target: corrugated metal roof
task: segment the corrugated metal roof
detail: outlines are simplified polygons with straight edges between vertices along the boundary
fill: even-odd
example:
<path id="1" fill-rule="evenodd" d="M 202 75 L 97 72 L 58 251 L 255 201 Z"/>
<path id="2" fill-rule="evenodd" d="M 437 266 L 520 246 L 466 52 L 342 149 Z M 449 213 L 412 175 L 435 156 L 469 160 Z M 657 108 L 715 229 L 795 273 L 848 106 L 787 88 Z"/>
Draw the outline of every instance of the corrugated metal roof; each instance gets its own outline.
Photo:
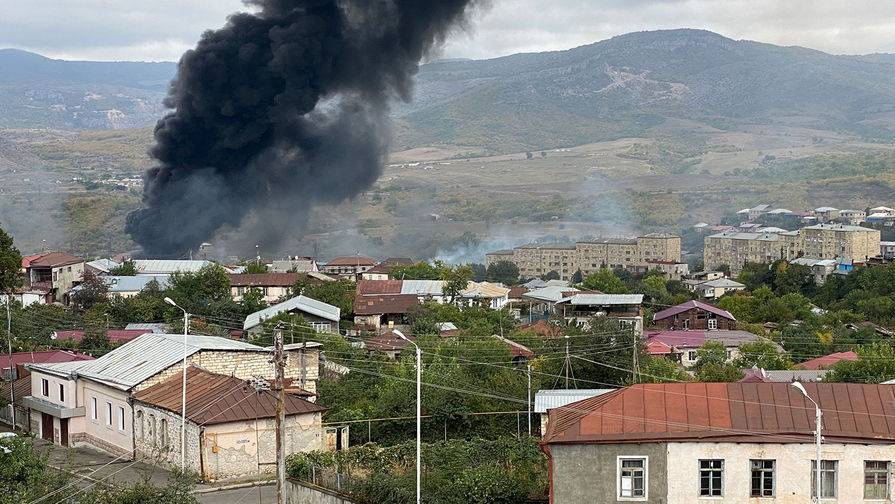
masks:
<path id="1" fill-rule="evenodd" d="M 658 312 L 652 317 L 655 322 L 693 309 L 700 309 L 734 321 L 736 320 L 730 312 L 706 303 L 700 301 L 692 300 Z"/>
<path id="2" fill-rule="evenodd" d="M 120 266 L 120 263 L 108 258 L 102 258 L 87 262 L 86 265 L 94 269 L 107 273 L 112 269 Z"/>
<path id="3" fill-rule="evenodd" d="M 403 280 L 402 282 L 400 294 L 414 294 L 418 296 L 441 296 L 443 293 L 443 289 L 445 282 L 441 280 Z"/>
<path id="4" fill-rule="evenodd" d="M 376 264 L 376 261 L 370 258 L 362 256 L 344 256 L 331 259 L 330 261 L 326 263 L 326 267 L 335 266 L 372 266 Z"/>
<path id="5" fill-rule="evenodd" d="M 42 254 L 38 257 L 30 260 L 28 267 L 57 267 L 70 265 L 84 262 L 84 260 L 78 257 L 62 252 L 50 252 L 48 253 Z"/>
<path id="6" fill-rule="evenodd" d="M 667 384 L 640 384 L 550 410 L 548 431 L 544 438 L 544 443 L 606 443 L 677 442 L 745 442 L 808 443 L 814 440 L 814 406 L 798 391 L 788 383 L 671 383 Z M 895 386 L 885 385 L 841 383 L 804 383 L 804 387 L 811 398 L 817 401 L 823 411 L 824 435 L 828 442 L 869 444 L 895 441 Z"/>
<path id="7" fill-rule="evenodd" d="M 251 314 L 247 316 L 244 322 L 244 330 L 247 330 L 260 324 L 264 321 L 273 318 L 282 313 L 289 312 L 296 310 L 317 316 L 334 322 L 338 322 L 340 318 L 340 308 L 328 304 L 302 295 L 300 295 L 278 304 L 269 307 Z"/>
<path id="8" fill-rule="evenodd" d="M 815 224 L 817 225 L 808 226 L 802 229 L 817 230 L 845 231 L 852 232 L 879 232 L 876 230 L 860 226 L 841 224 Z"/>
<path id="9" fill-rule="evenodd" d="M 562 407 L 572 403 L 598 396 L 615 390 L 617 389 L 563 389 L 541 390 L 537 391 L 535 395 L 534 411 L 537 413 L 546 413 L 549 409 Z"/>
<path id="10" fill-rule="evenodd" d="M 727 278 L 718 278 L 720 279 L 709 280 L 700 284 L 704 286 L 723 288 L 745 288 L 744 284 L 731 280 Z"/>
<path id="11" fill-rule="evenodd" d="M 125 330 L 143 330 L 149 332 L 161 334 L 166 333 L 167 329 L 167 325 L 164 323 L 129 323 L 125 328 Z"/>
<path id="12" fill-rule="evenodd" d="M 147 333 L 119 347 L 95 360 L 51 365 L 33 365 L 29 367 L 37 370 L 46 369 L 52 372 L 74 372 L 78 375 L 118 389 L 127 390 L 183 359 L 184 349 L 184 335 Z M 191 355 L 203 350 L 234 350 L 268 352 L 261 347 L 238 341 L 214 336 L 196 335 L 188 335 L 186 354 Z M 71 364 L 82 364 L 75 367 Z"/>
<path id="13" fill-rule="evenodd" d="M 468 298 L 499 298 L 509 295 L 510 289 L 499 283 L 485 282 L 469 282 L 466 289 L 460 292 L 462 296 Z"/>
<path id="14" fill-rule="evenodd" d="M 383 295 L 370 295 L 356 296 L 354 304 L 354 314 L 362 316 L 384 314 L 401 314 L 406 313 L 420 304 L 418 297 L 413 294 L 387 294 Z"/>
<path id="15" fill-rule="evenodd" d="M 643 294 L 604 294 L 580 293 L 559 300 L 558 303 L 567 303 L 578 306 L 579 305 L 605 306 L 618 305 L 638 305 L 643 303 Z"/>
<path id="16" fill-rule="evenodd" d="M 192 366 L 187 369 L 186 414 L 187 418 L 198 425 L 211 425 L 275 417 L 276 397 L 274 393 L 268 390 L 259 392 L 247 381 L 234 377 L 212 373 L 196 367 Z M 134 399 L 143 403 L 177 413 L 181 413 L 182 403 L 182 377 L 178 375 L 134 394 Z M 286 393 L 285 415 L 308 414 L 325 411 L 327 408 L 303 399 L 296 394 Z"/>
<path id="17" fill-rule="evenodd" d="M 205 260 L 163 260 L 149 259 L 147 260 L 134 260 L 135 265 L 138 275 L 164 275 L 171 274 L 175 272 L 195 272 L 206 266 L 207 266 L 215 263 Z"/>
<path id="18" fill-rule="evenodd" d="M 742 330 L 668 330 L 666 331 L 647 331 L 645 334 L 647 341 L 659 341 L 677 349 L 688 348 L 697 348 L 702 346 L 708 341 L 717 341 L 726 346 L 739 346 L 741 344 L 765 339 L 750 332 Z"/>
<path id="19" fill-rule="evenodd" d="M 799 369 L 812 370 L 831 368 L 841 361 L 857 361 L 860 357 L 853 351 L 842 352 L 834 353 L 799 363 L 794 366 Z"/>
<path id="20" fill-rule="evenodd" d="M 539 301 L 558 302 L 563 298 L 565 293 L 572 292 L 578 292 L 579 290 L 573 287 L 561 286 L 548 286 L 538 289 L 532 290 L 522 295 L 522 297 Z"/>

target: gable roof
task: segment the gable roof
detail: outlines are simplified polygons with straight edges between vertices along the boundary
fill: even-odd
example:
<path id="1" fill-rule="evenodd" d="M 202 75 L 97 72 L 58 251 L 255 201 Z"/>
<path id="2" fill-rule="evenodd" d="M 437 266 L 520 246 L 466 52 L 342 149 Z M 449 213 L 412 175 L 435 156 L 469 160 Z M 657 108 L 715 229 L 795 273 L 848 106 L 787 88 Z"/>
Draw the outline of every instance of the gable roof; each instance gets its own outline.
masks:
<path id="1" fill-rule="evenodd" d="M 205 260 L 170 260 L 148 259 L 138 259 L 133 261 L 138 275 L 168 275 L 177 272 L 185 273 L 190 272 L 197 272 L 203 267 L 211 265 L 216 263 Z"/>
<path id="2" fill-rule="evenodd" d="M 736 320 L 730 312 L 706 303 L 700 301 L 692 300 L 658 312 L 653 316 L 653 320 L 656 321 L 662 320 L 694 309 L 700 309 L 717 315 L 733 321 Z"/>
<path id="3" fill-rule="evenodd" d="M 182 360 L 184 356 L 184 335 L 147 333 L 117 348 L 95 360 L 51 365 L 35 364 L 27 365 L 31 369 L 58 374 L 71 374 L 89 379 L 120 390 L 128 390 Z M 220 350 L 269 352 L 269 350 L 243 342 L 214 336 L 196 335 L 187 335 L 186 340 L 186 356 L 205 350 Z"/>
<path id="4" fill-rule="evenodd" d="M 860 358 L 854 351 L 847 351 L 843 352 L 834 353 L 805 361 L 797 364 L 793 367 L 800 369 L 811 370 L 826 369 L 834 366 L 841 361 L 856 361 Z"/>
<path id="5" fill-rule="evenodd" d="M 387 352 L 394 351 L 402 351 L 409 343 L 398 335 L 393 329 L 382 334 L 377 335 L 365 341 L 365 348 L 369 351 Z M 415 337 L 406 333 L 405 336 L 413 341 Z"/>
<path id="6" fill-rule="evenodd" d="M 200 425 L 211 425 L 274 417 L 276 413 L 276 394 L 269 390 L 259 392 L 247 381 L 234 377 L 212 373 L 191 365 L 187 370 L 186 415 L 189 420 Z M 181 413 L 182 401 L 182 380 L 179 374 L 136 393 L 133 399 L 143 403 L 177 413 Z M 327 408 L 300 398 L 298 394 L 286 393 L 285 398 L 285 415 L 291 415 L 324 412 Z"/>
<path id="7" fill-rule="evenodd" d="M 28 266 L 29 267 L 58 267 L 81 263 L 85 260 L 63 252 L 48 252 L 30 260 Z"/>
<path id="8" fill-rule="evenodd" d="M 119 343 L 131 341 L 142 335 L 153 331 L 146 329 L 107 329 L 106 336 L 111 343 Z M 86 335 L 86 330 L 63 330 L 59 331 L 55 331 L 51 334 L 50 339 L 62 341 L 69 340 L 77 342 L 81 342 Z"/>
<path id="9" fill-rule="evenodd" d="M 384 295 L 370 295 L 356 296 L 353 308 L 355 315 L 364 316 L 382 314 L 403 314 L 408 312 L 414 307 L 420 304 L 418 297 L 413 294 L 386 294 Z"/>
<path id="10" fill-rule="evenodd" d="M 335 322 L 339 321 L 341 313 L 340 308 L 328 304 L 302 295 L 291 298 L 283 302 L 253 313 L 247 316 L 244 322 L 243 331 L 258 326 L 263 322 L 283 313 L 297 310 Z"/>
<path id="11" fill-rule="evenodd" d="M 719 278 L 717 279 L 709 280 L 699 285 L 706 286 L 716 288 L 745 288 L 745 285 L 727 278 Z"/>
<path id="12" fill-rule="evenodd" d="M 604 306 L 627 305 L 640 305 L 643 301 L 643 294 L 617 294 L 587 293 L 582 292 L 578 293 L 574 293 L 557 301 L 557 304 L 563 304 L 567 303 L 574 306 Z"/>
<path id="13" fill-rule="evenodd" d="M 814 440 L 814 406 L 798 391 L 787 383 L 669 383 L 635 385 L 549 411 L 549 425 L 543 444 L 674 442 L 745 442 L 808 443 Z M 804 387 L 811 398 L 817 401 L 824 413 L 824 434 L 828 442 L 869 444 L 895 441 L 895 386 L 842 383 L 804 383 Z"/>
<path id="14" fill-rule="evenodd" d="M 327 262 L 325 266 L 327 267 L 334 266 L 373 266 L 377 263 L 373 259 L 362 256 L 343 256 L 339 257 L 336 257 Z"/>
<path id="15" fill-rule="evenodd" d="M 644 334 L 648 342 L 661 342 L 671 347 L 680 349 L 687 348 L 699 348 L 709 341 L 717 341 L 728 347 L 765 339 L 745 330 L 669 330 L 667 331 L 649 331 Z"/>
<path id="16" fill-rule="evenodd" d="M 534 289 L 522 295 L 523 298 L 539 301 L 546 301 L 555 303 L 566 297 L 569 292 L 578 292 L 579 290 L 573 287 L 555 285 Z"/>
<path id="17" fill-rule="evenodd" d="M 246 273 L 232 274 L 228 275 L 230 280 L 231 287 L 266 287 L 270 286 L 281 287 L 290 287 L 297 281 L 303 278 L 307 278 L 307 275 L 301 273 L 277 272 L 271 272 L 267 273 Z"/>
<path id="18" fill-rule="evenodd" d="M 501 298 L 509 295 L 511 289 L 499 283 L 487 282 L 476 282 L 470 281 L 465 289 L 460 292 L 461 296 L 467 298 Z"/>
<path id="19" fill-rule="evenodd" d="M 30 363 L 57 363 L 75 361 L 93 360 L 94 357 L 74 351 L 62 350 L 48 350 L 46 351 L 16 352 L 11 355 L 12 365 L 10 363 L 10 356 L 7 354 L 0 355 L 0 368 L 10 368 L 13 365 L 22 365 Z"/>

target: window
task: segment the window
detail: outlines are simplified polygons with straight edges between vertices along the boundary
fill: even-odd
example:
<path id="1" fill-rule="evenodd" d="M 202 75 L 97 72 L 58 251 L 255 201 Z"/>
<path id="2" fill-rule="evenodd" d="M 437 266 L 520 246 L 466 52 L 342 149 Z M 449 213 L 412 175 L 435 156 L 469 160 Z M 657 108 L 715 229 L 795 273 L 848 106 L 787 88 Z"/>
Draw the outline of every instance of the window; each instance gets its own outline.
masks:
<path id="1" fill-rule="evenodd" d="M 647 499 L 647 457 L 618 457 L 618 490 L 617 494 L 619 498 L 638 499 Z"/>
<path id="2" fill-rule="evenodd" d="M 864 461 L 864 499 L 877 499 L 881 500 L 888 499 L 889 495 L 888 482 L 888 476 L 890 469 L 890 463 L 887 461 Z"/>
<path id="3" fill-rule="evenodd" d="M 707 326 L 709 330 L 713 330 L 717 329 L 717 319 L 711 318 L 707 320 Z"/>
<path id="4" fill-rule="evenodd" d="M 42 393 L 43 397 L 49 397 L 49 383 L 47 379 L 41 379 Z"/>
<path id="5" fill-rule="evenodd" d="M 820 498 L 835 498 L 837 493 L 837 477 L 838 461 L 832 460 L 821 460 L 821 487 Z M 812 469 L 811 473 L 812 491 L 812 497 L 816 497 L 817 493 L 816 488 L 816 461 L 812 461 L 811 464 Z"/>
<path id="6" fill-rule="evenodd" d="M 723 472 L 724 460 L 713 459 L 715 460 L 699 460 L 700 482 L 700 491 L 699 496 L 704 497 L 723 496 Z"/>
<path id="7" fill-rule="evenodd" d="M 773 497 L 775 494 L 775 460 L 755 459 L 750 460 L 751 472 L 751 486 L 750 497 Z"/>
<path id="8" fill-rule="evenodd" d="M 124 408 L 119 406 L 118 409 L 118 423 L 117 421 L 118 430 L 122 430 L 121 431 L 125 430 L 125 412 Z"/>
<path id="9" fill-rule="evenodd" d="M 107 401 L 107 411 L 106 424 L 111 427 L 113 423 L 113 417 L 112 419 L 113 412 L 113 408 L 111 403 Z"/>
<path id="10" fill-rule="evenodd" d="M 326 333 L 330 332 L 331 324 L 327 322 L 312 322 L 311 326 L 316 333 Z"/>
<path id="11" fill-rule="evenodd" d="M 682 327 L 684 330 L 688 330 L 690 325 L 690 320 L 688 319 L 684 319 L 682 323 Z"/>
<path id="12" fill-rule="evenodd" d="M 59 383 L 59 401 L 64 404 L 65 398 L 65 388 L 64 384 Z"/>
<path id="13" fill-rule="evenodd" d="M 169 443 L 168 432 L 168 423 L 166 419 L 162 419 L 160 423 L 159 434 L 159 443 L 160 447 L 164 448 L 168 447 Z"/>
<path id="14" fill-rule="evenodd" d="M 149 432 L 148 436 L 151 446 L 155 446 L 155 418 L 153 414 L 149 414 L 148 425 Z"/>
<path id="15" fill-rule="evenodd" d="M 95 421 L 96 419 L 97 421 L 97 400 L 94 396 L 92 399 L 91 397 L 91 419 Z"/>
<path id="16" fill-rule="evenodd" d="M 687 357 L 689 361 L 693 362 L 697 360 L 697 351 L 695 350 L 689 350 L 687 354 L 689 356 Z"/>
<path id="17" fill-rule="evenodd" d="M 145 433 L 144 416 L 142 410 L 138 410 L 136 413 L 136 420 L 137 420 L 136 424 L 139 430 L 138 437 L 141 441 L 145 439 Z"/>

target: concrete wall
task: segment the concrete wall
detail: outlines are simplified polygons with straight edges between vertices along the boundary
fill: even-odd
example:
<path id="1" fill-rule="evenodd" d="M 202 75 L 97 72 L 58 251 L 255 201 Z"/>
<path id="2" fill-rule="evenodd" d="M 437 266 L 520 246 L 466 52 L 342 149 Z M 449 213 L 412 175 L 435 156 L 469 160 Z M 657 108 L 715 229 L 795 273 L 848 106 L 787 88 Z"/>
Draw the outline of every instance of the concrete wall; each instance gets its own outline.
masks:
<path id="1" fill-rule="evenodd" d="M 89 444 L 115 455 L 132 455 L 134 450 L 133 435 L 132 408 L 128 401 L 128 393 L 123 391 L 106 386 L 90 380 L 82 379 L 83 404 L 85 405 L 85 426 L 83 435 L 73 436 L 72 441 L 78 444 L 84 443 Z M 93 398 L 96 398 L 96 419 L 93 418 Z M 123 413 L 123 429 L 119 428 L 119 418 Z M 112 404 L 112 413 L 110 421 L 107 404 Z"/>
<path id="2" fill-rule="evenodd" d="M 275 423 L 273 418 L 205 426 L 202 438 L 203 466 L 203 479 L 207 480 L 246 479 L 255 477 L 261 474 L 272 474 L 275 469 Z M 321 413 L 287 416 L 285 425 L 287 457 L 291 453 L 305 452 L 323 449 L 324 445 Z"/>
<path id="3" fill-rule="evenodd" d="M 31 374 L 31 384 L 32 396 L 41 400 L 67 408 L 74 408 L 78 406 L 76 396 L 76 382 L 73 380 L 69 380 L 40 372 L 35 370 Z M 49 392 L 48 396 L 44 396 L 42 390 L 42 380 L 47 380 L 49 384 Z M 60 384 L 64 389 L 64 400 L 60 400 Z"/>
<path id="4" fill-rule="evenodd" d="M 57 289 L 58 301 L 62 300 L 76 283 L 83 281 L 84 273 L 85 263 L 79 263 L 52 269 L 53 281 L 53 287 Z"/>
<path id="5" fill-rule="evenodd" d="M 287 504 L 353 504 L 353 502 L 346 497 L 326 489 L 304 482 L 288 479 L 286 485 Z"/>
<path id="6" fill-rule="evenodd" d="M 675 462 L 668 465 L 668 504 L 681 504 L 705 501 L 729 504 L 748 503 L 801 504 L 809 502 L 811 479 L 811 460 L 815 457 L 814 444 L 676 443 L 668 443 L 667 448 L 667 459 Z M 895 461 L 895 445 L 859 445 L 823 444 L 822 456 L 823 460 L 838 460 L 838 499 L 823 501 L 845 503 L 871 502 L 863 500 L 863 465 L 865 460 Z M 776 459 L 776 498 L 755 499 L 749 498 L 750 486 L 750 459 Z M 723 499 L 698 499 L 698 463 L 700 459 L 724 459 L 723 488 Z"/>
<path id="7" fill-rule="evenodd" d="M 651 443 L 646 444 L 562 445 L 551 445 L 553 491 L 552 500 L 553 504 L 590 503 L 598 503 L 602 504 L 633 501 L 617 498 L 617 456 L 648 456 L 647 488 L 648 492 L 647 499 L 634 499 L 637 503 L 668 504 L 667 498 L 666 475 L 667 468 L 665 444 Z M 685 502 L 695 502 L 694 498 Z"/>

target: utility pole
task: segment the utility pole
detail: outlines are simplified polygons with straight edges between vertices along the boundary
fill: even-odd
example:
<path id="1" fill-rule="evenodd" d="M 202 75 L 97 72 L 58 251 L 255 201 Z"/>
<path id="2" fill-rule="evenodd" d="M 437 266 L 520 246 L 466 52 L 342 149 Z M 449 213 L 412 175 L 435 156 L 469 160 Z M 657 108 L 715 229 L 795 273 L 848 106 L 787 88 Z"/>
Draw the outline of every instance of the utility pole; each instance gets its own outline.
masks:
<path id="1" fill-rule="evenodd" d="M 6 296 L 7 334 L 8 350 L 9 360 L 11 371 L 10 376 L 11 380 L 10 385 L 10 401 L 12 425 L 13 431 L 16 427 L 16 418 L 15 393 L 14 382 L 16 378 L 16 368 L 13 363 L 12 348 L 11 321 L 11 314 L 10 310 L 11 300 L 11 292 L 8 292 Z"/>
<path id="2" fill-rule="evenodd" d="M 276 454 L 277 504 L 285 504 L 286 500 L 285 489 L 285 437 L 284 433 L 285 413 L 285 402 L 284 379 L 285 356 L 283 346 L 283 338 L 282 329 L 276 328 L 274 356 L 273 359 L 275 367 L 276 419 L 276 434 L 275 438 L 276 446 Z"/>
<path id="3" fill-rule="evenodd" d="M 528 434 L 530 437 L 532 433 L 531 426 L 531 409 L 532 411 L 531 402 L 531 365 L 530 362 L 527 366 L 527 420 Z"/>
<path id="4" fill-rule="evenodd" d="M 639 344 L 639 340 L 636 328 L 632 328 L 632 337 L 633 341 L 632 354 L 632 383 L 637 383 L 638 363 Z"/>
<path id="5" fill-rule="evenodd" d="M 569 337 L 567 334 L 565 337 L 566 341 L 565 360 L 564 370 L 565 372 L 565 388 L 568 389 L 569 385 L 569 373 L 571 365 L 570 356 L 570 352 L 569 354 L 570 348 Z"/>

